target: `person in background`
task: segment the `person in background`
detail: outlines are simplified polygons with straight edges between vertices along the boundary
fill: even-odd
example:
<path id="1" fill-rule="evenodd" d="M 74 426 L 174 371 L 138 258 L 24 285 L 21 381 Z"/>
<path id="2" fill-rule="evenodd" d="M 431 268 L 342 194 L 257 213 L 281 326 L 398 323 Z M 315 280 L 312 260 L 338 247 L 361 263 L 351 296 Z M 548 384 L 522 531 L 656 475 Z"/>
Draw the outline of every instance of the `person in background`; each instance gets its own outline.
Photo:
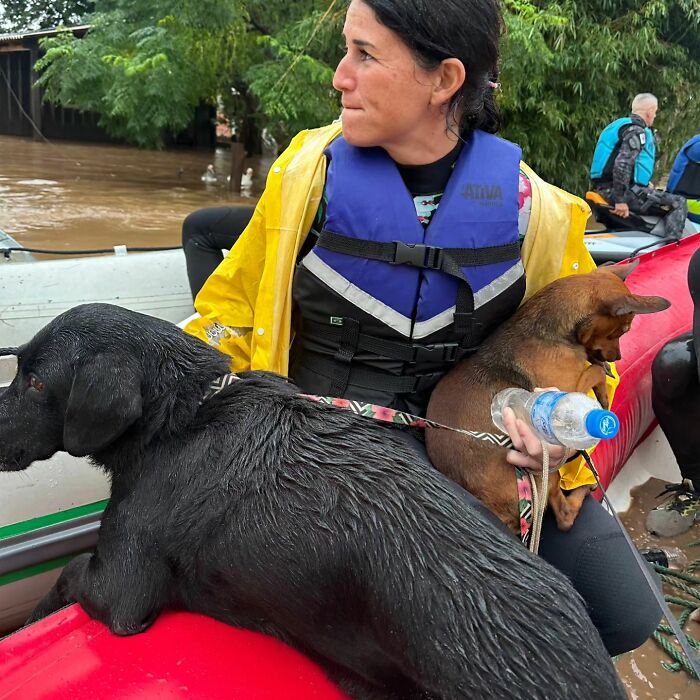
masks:
<path id="1" fill-rule="evenodd" d="M 645 526 L 651 533 L 664 537 L 672 537 L 688 531 L 700 516 L 700 397 L 700 248 L 691 257 L 688 269 L 688 286 L 694 305 L 693 330 L 683 334 L 665 344 L 657 354 L 652 365 L 652 406 L 661 428 L 667 439 L 679 466 L 682 479 L 680 483 L 668 485 L 660 495 L 664 500 L 648 513 Z"/>
<path id="2" fill-rule="evenodd" d="M 665 221 L 667 236 L 680 238 L 684 228 L 687 209 L 686 201 L 683 197 L 654 188 L 652 182 L 656 156 L 656 147 L 652 127 L 657 114 L 658 106 L 657 98 L 649 93 L 642 93 L 635 96 L 632 103 L 630 116 L 617 119 L 604 128 L 599 137 L 594 153 L 590 171 L 593 189 L 614 206 L 611 213 L 624 218 L 629 217 L 630 211 L 643 214 L 660 209 L 666 210 Z"/>
<path id="3" fill-rule="evenodd" d="M 223 260 L 224 256 L 223 251 L 231 248 L 251 219 L 255 207 L 247 206 L 238 207 L 212 207 L 200 209 L 193 212 L 184 219 L 182 227 L 182 244 L 185 256 L 187 273 L 193 300 L 194 300 L 207 279 Z"/>
<path id="4" fill-rule="evenodd" d="M 499 123 L 495 100 L 498 76 L 498 45 L 503 23 L 498 0 L 351 0 L 344 25 L 345 54 L 336 69 L 333 85 L 341 93 L 342 121 L 298 134 L 273 165 L 265 189 L 247 229 L 204 285 L 195 302 L 199 315 L 185 330 L 232 356 L 232 371 L 267 370 L 290 376 L 304 393 L 353 399 L 424 415 L 430 393 L 439 379 L 517 308 L 524 298 L 560 276 L 590 271 L 595 267 L 582 242 L 588 208 L 581 200 L 545 183 L 522 161 L 520 148 L 495 136 Z M 550 513 L 545 518 L 539 554 L 566 574 L 586 601 L 591 616 L 612 655 L 641 645 L 656 627 L 661 614 L 623 537 L 612 519 L 593 498 L 588 498 L 572 530 L 560 532 Z M 542 445 L 530 429 L 511 414 L 506 425 L 515 447 L 507 455 L 512 465 L 542 469 Z M 560 447 L 549 447 L 553 463 L 562 465 L 561 484 L 566 489 L 593 482 L 592 475 Z M 420 438 L 401 432 L 426 470 L 432 469 Z M 453 484 L 470 506 L 493 518 L 475 497 Z"/>
<path id="5" fill-rule="evenodd" d="M 688 218 L 696 223 L 700 223 L 700 133 L 692 137 L 681 147 L 672 167 L 667 186 L 668 191 L 686 198 L 688 207 Z"/>

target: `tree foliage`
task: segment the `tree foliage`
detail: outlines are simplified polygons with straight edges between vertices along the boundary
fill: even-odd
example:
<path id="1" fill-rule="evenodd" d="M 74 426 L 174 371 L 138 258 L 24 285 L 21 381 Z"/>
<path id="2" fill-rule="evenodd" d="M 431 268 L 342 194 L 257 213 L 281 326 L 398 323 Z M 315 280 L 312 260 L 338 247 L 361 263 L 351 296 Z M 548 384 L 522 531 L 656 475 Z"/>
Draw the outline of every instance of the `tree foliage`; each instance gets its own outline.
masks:
<path id="1" fill-rule="evenodd" d="M 213 103 L 221 90 L 228 89 L 235 62 L 238 39 L 244 32 L 243 18 L 233 1 L 211 0 L 155 0 L 145 3 L 140 0 L 97 0 L 98 12 L 90 16 L 91 30 L 81 39 L 76 39 L 69 31 L 42 42 L 45 53 L 35 67 L 42 72 L 39 83 L 44 86 L 46 99 L 67 106 L 100 113 L 102 125 L 113 135 L 143 146 L 160 146 L 165 131 L 179 132 L 191 121 L 194 109 L 201 100 Z"/>
<path id="2" fill-rule="evenodd" d="M 522 145 L 525 159 L 544 177 L 564 188 L 584 192 L 588 182 L 588 169 L 597 138 L 602 128 L 615 118 L 629 114 L 632 99 L 636 93 L 651 92 L 659 98 L 659 115 L 655 124 L 660 136 L 660 157 L 656 174 L 666 172 L 680 145 L 700 128 L 700 0 L 563 0 L 559 3 L 537 0 L 506 0 L 507 28 L 502 55 L 502 89 L 499 101 L 505 124 L 503 135 Z"/>
<path id="3" fill-rule="evenodd" d="M 64 36 L 45 41 L 46 54 L 39 64 L 48 98 L 69 106 L 98 110 L 111 133 L 142 145 L 158 145 L 163 131 L 183 128 L 199 100 L 220 101 L 239 126 L 269 127 L 281 143 L 298 130 L 327 123 L 339 114 L 339 99 L 330 82 L 340 55 L 340 36 L 346 0 L 209 0 L 95 0 L 95 12 L 87 18 L 94 28 L 80 41 Z M 587 187 L 587 171 L 598 134 L 608 121 L 628 113 L 631 100 L 637 92 L 652 92 L 659 97 L 660 171 L 666 167 L 680 144 L 700 128 L 700 0 L 504 0 L 506 19 L 499 100 L 505 124 L 503 135 L 523 145 L 525 159 L 548 180 L 579 193 Z"/>
<path id="4" fill-rule="evenodd" d="M 18 32 L 41 29 L 54 28 L 61 24 L 72 25 L 80 23 L 83 17 L 94 10 L 94 2 L 89 0 L 4 0 L 0 4 L 0 30 Z"/>
<path id="5" fill-rule="evenodd" d="M 77 40 L 68 33 L 41 42 L 46 53 L 36 66 L 42 73 L 39 83 L 44 86 L 46 99 L 70 107 L 97 111 L 102 115 L 101 124 L 113 135 L 143 146 L 161 146 L 164 131 L 177 132 L 188 123 L 198 102 L 221 103 L 242 131 L 251 124 L 260 129 L 267 126 L 282 143 L 298 130 L 331 120 L 340 112 L 337 96 L 331 85 L 333 69 L 339 54 L 339 24 L 346 8 L 341 0 L 216 0 L 157 0 L 147 3 L 136 0 L 96 0 L 94 13 L 87 18 L 92 27 L 83 39 Z"/>

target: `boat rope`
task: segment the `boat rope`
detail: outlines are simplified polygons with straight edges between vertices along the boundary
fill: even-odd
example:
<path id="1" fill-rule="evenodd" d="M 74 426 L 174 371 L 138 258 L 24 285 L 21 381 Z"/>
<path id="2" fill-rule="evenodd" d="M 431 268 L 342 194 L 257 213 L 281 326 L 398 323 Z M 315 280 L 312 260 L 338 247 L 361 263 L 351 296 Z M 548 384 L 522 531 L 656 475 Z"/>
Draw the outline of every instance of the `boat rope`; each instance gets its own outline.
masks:
<path id="1" fill-rule="evenodd" d="M 669 244 L 674 242 L 678 244 L 679 239 L 673 236 L 669 236 L 667 237 L 661 237 L 651 243 L 645 244 L 632 251 L 633 252 L 629 255 L 629 259 L 635 258 L 643 251 L 654 246 L 661 245 Z"/>
<path id="2" fill-rule="evenodd" d="M 653 564 L 655 569 L 664 583 L 672 589 L 677 589 L 691 597 L 691 599 L 685 598 L 678 595 L 665 595 L 666 602 L 682 609 L 677 621 L 679 627 L 684 628 L 686 624 L 694 613 L 700 609 L 700 579 L 688 573 L 700 567 L 700 557 L 687 566 L 687 572 L 673 570 L 658 564 Z M 673 672 L 684 670 L 692 677 L 698 677 L 692 667 L 690 667 L 686 659 L 668 637 L 675 634 L 669 625 L 659 624 L 652 637 L 657 643 L 672 658 L 672 663 L 662 662 L 662 666 L 667 670 Z M 700 649 L 700 643 L 686 633 L 690 645 L 695 649 Z M 689 543 L 686 547 L 700 546 L 700 540 Z M 697 587 L 688 586 L 687 583 L 696 584 Z"/>
<path id="3" fill-rule="evenodd" d="M 78 250 L 58 250 L 48 249 L 28 248 L 20 246 L 15 246 L 11 247 L 0 247 L 0 252 L 8 259 L 12 252 L 17 252 L 34 253 L 50 255 L 64 255 L 68 256 L 81 255 L 106 254 L 113 254 L 116 248 L 100 249 Z M 153 252 L 182 249 L 182 246 L 143 247 L 130 247 L 126 246 L 126 252 Z"/>
<path id="4" fill-rule="evenodd" d="M 600 481 L 599 476 L 594 464 L 586 450 L 580 450 L 579 454 L 583 457 L 592 473 L 601 492 L 603 500 L 618 526 L 633 553 L 634 557 L 670 628 L 678 641 L 685 657 L 681 662 L 676 659 L 676 663 L 682 663 L 683 668 L 687 669 L 689 674 L 696 679 L 700 679 L 700 656 L 692 651 L 692 645 L 678 620 L 673 615 L 663 594 L 659 589 L 646 560 L 642 557 L 623 524 L 609 499 L 605 490 Z"/>

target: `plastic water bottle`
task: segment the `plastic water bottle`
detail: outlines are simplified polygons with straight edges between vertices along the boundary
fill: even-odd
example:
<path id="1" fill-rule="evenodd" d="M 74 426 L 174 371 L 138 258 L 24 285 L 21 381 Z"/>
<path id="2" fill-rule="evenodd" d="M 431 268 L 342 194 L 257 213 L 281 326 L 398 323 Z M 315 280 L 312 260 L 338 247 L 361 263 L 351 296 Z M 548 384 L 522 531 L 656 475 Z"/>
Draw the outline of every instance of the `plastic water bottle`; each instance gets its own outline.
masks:
<path id="1" fill-rule="evenodd" d="M 642 557 L 651 563 L 658 564 L 664 567 L 679 570 L 683 570 L 688 564 L 688 559 L 685 553 L 677 547 L 667 546 L 669 547 L 657 547 L 639 550 Z"/>
<path id="2" fill-rule="evenodd" d="M 582 393 L 570 392 L 549 391 L 534 393 L 518 387 L 500 391 L 492 400 L 491 413 L 494 424 L 501 430 L 505 432 L 502 418 L 503 410 L 507 407 L 511 408 L 517 417 L 525 421 L 545 442 L 579 450 L 594 447 L 600 440 L 614 437 L 619 429 L 619 421 L 616 415 L 610 411 L 604 410 L 596 400 Z"/>

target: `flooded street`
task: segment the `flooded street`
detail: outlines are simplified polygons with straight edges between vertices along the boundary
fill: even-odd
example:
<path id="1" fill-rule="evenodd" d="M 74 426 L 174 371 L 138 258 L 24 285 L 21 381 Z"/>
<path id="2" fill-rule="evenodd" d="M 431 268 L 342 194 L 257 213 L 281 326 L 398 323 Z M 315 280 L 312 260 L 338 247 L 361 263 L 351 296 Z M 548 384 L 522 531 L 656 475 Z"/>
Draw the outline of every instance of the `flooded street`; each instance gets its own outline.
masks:
<path id="1" fill-rule="evenodd" d="M 272 157 L 247 159 L 244 166 L 254 168 L 253 185 L 247 196 L 230 192 L 226 178 L 230 171 L 230 149 L 221 147 L 214 152 L 189 150 L 145 151 L 125 146 L 63 142 L 48 143 L 20 137 L 0 136 L 0 228 L 27 247 L 56 248 L 61 250 L 110 247 L 117 244 L 132 246 L 156 246 L 179 245 L 182 219 L 189 213 L 201 207 L 254 203 L 262 190 Z M 206 183 L 200 179 L 210 162 L 214 165 L 218 182 Z"/>
<path id="2" fill-rule="evenodd" d="M 672 662 L 671 658 L 652 638 L 639 648 L 618 658 L 616 662 L 616 668 L 627 690 L 630 700 L 691 700 L 700 697 L 700 683 L 692 681 L 686 672 L 672 672 L 665 669 L 661 662 Z M 658 502 L 656 497 L 663 489 L 666 483 L 656 479 L 650 479 L 647 483 L 632 491 L 633 497 L 629 510 L 621 518 L 635 543 L 640 549 L 679 546 L 686 554 L 689 561 L 700 559 L 700 546 L 685 548 L 688 543 L 700 541 L 700 521 L 696 523 L 688 532 L 673 538 L 660 538 L 650 535 L 644 527 L 646 515 Z M 700 621 L 690 620 L 683 629 L 695 640 L 700 640 Z M 682 610 L 673 604 L 670 609 L 677 618 Z M 679 596 L 678 591 L 665 586 L 666 594 Z M 694 576 L 700 575 L 700 569 L 695 571 Z"/>

